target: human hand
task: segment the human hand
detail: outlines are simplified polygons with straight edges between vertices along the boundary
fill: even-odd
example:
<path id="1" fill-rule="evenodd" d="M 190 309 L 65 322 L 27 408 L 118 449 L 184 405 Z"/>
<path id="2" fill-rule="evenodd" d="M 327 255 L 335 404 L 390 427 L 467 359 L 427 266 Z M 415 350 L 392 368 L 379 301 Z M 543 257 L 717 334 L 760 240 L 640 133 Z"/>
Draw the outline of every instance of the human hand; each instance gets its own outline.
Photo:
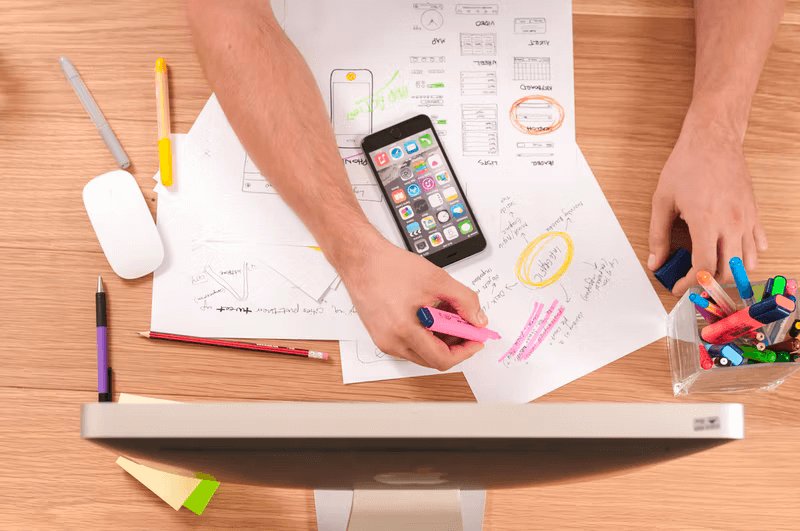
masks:
<path id="1" fill-rule="evenodd" d="M 722 283 L 731 283 L 732 276 L 728 263 L 732 256 L 741 256 L 747 269 L 752 270 L 757 267 L 757 254 L 767 249 L 767 239 L 759 218 L 750 175 L 743 153 L 741 137 L 719 125 L 696 117 L 690 109 L 678 140 L 662 171 L 653 199 L 649 238 L 650 254 L 647 266 L 652 270 L 658 269 L 668 257 L 672 223 L 678 215 L 687 223 L 692 241 L 692 270 L 674 285 L 673 294 L 680 295 L 696 282 L 696 273 L 700 270 L 708 271 Z"/>
<path id="2" fill-rule="evenodd" d="M 483 343 L 448 337 L 442 339 L 421 325 L 416 315 L 418 308 L 427 305 L 434 306 L 440 301 L 449 306 L 464 319 L 476 326 L 482 327 L 488 325 L 488 319 L 481 309 L 477 294 L 451 277 L 448 273 L 420 256 L 397 247 L 376 234 L 358 255 L 358 259 L 352 258 L 345 264 L 339 264 L 339 271 L 358 313 L 374 342 L 383 352 L 443 371 L 470 357 L 484 347 Z"/>

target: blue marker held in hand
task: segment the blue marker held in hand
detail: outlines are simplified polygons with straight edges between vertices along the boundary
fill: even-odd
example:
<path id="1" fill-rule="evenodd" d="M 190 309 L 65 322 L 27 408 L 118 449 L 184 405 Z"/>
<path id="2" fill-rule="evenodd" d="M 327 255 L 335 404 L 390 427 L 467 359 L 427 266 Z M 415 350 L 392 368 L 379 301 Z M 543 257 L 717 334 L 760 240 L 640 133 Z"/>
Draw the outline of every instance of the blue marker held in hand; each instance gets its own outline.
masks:
<path id="1" fill-rule="evenodd" d="M 731 270 L 740 296 L 744 304 L 748 307 L 754 304 L 754 293 L 742 261 L 740 257 L 734 257 L 730 259 L 729 264 Z"/>

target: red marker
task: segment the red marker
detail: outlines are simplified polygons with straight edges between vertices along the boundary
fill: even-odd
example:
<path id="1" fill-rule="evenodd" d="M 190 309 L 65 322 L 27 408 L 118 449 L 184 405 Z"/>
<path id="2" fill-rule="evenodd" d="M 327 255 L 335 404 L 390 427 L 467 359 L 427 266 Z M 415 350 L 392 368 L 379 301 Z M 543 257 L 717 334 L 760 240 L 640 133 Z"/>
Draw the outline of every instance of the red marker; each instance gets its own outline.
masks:
<path id="1" fill-rule="evenodd" d="M 699 346 L 700 356 L 700 363 L 701 367 L 705 370 L 709 370 L 713 367 L 714 363 L 707 350 L 701 343 Z"/>

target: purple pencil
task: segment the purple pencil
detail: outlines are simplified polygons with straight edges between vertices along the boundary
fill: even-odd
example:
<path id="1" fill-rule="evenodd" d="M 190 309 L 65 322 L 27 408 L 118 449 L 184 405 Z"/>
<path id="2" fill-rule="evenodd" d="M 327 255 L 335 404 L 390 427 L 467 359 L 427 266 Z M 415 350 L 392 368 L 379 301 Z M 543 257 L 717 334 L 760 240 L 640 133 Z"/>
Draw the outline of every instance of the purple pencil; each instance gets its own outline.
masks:
<path id="1" fill-rule="evenodd" d="M 101 402 L 112 402 L 111 379 L 111 371 L 108 360 L 107 326 L 106 307 L 106 296 L 103 285 L 102 278 L 98 276 L 98 283 L 96 297 L 96 329 L 98 380 L 98 400 Z"/>

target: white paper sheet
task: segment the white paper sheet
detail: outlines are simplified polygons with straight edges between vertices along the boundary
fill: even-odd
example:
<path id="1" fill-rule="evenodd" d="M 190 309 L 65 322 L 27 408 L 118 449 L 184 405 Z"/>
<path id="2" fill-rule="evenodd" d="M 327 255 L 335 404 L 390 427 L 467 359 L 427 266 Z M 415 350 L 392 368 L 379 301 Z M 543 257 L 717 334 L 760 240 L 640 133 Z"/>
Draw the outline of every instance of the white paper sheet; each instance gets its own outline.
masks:
<path id="1" fill-rule="evenodd" d="M 340 341 L 340 354 L 344 384 L 421 376 L 437 374 L 443 374 L 440 371 L 418 365 L 412 362 L 393 356 L 384 353 L 370 341 Z M 461 366 L 457 365 L 445 372 L 461 372 Z"/>
<path id="2" fill-rule="evenodd" d="M 488 187 L 472 196 L 480 202 L 492 201 L 499 216 L 500 236 L 493 241 L 494 258 L 469 285 L 478 291 L 492 328 L 503 336 L 501 340 L 488 342 L 485 349 L 462 364 L 462 369 L 478 401 L 524 403 L 566 384 L 664 336 L 666 313 L 582 155 L 578 162 L 577 188 L 563 192 L 548 190 L 546 202 L 539 199 L 529 188 L 508 186 L 494 192 Z"/>
<path id="3" fill-rule="evenodd" d="M 290 2 L 284 29 L 312 69 L 330 114 L 340 147 L 419 113 L 429 114 L 461 179 L 501 178 L 509 174 L 518 177 L 542 179 L 572 175 L 575 161 L 575 135 L 571 0 L 509 0 L 479 4 L 450 0 L 417 3 L 386 0 L 322 0 L 314 2 Z"/>
<path id="4" fill-rule="evenodd" d="M 207 179 L 205 161 L 185 135 L 173 135 L 175 184 L 159 194 L 157 224 L 165 249 L 165 260 L 154 275 L 151 330 L 204 337 L 278 338 L 287 339 L 369 339 L 344 288 L 329 290 L 319 303 L 264 262 L 271 263 L 269 254 L 260 253 L 258 245 L 229 245 L 220 250 L 219 246 L 201 243 L 202 226 L 182 201 L 184 191 L 191 188 L 196 179 Z M 328 287 L 336 281 L 335 275 L 328 275 Z"/>

